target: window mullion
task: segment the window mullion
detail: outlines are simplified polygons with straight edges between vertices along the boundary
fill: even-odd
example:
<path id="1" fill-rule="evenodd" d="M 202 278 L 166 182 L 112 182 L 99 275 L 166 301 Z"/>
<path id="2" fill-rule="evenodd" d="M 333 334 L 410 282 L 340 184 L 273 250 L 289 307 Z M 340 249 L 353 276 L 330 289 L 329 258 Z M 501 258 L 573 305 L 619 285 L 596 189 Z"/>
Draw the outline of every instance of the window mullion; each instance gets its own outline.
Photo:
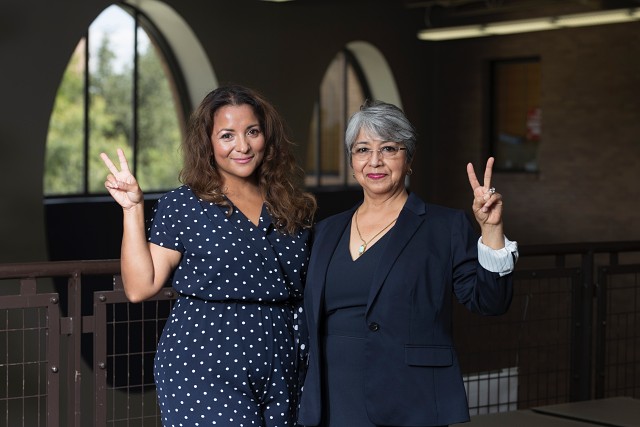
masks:
<path id="1" fill-rule="evenodd" d="M 139 131 L 138 127 L 139 121 L 138 100 L 139 90 L 139 63 L 138 40 L 139 14 L 136 10 L 134 17 L 133 51 L 133 71 L 132 94 L 132 125 L 131 142 L 133 161 L 133 171 L 134 175 L 137 174 L 138 166 L 138 160 L 139 140 L 138 136 Z"/>
<path id="2" fill-rule="evenodd" d="M 322 131 L 322 115 L 321 113 L 322 99 L 321 90 L 318 93 L 318 101 L 316 111 L 317 122 L 316 137 L 317 142 L 314 147 L 315 151 L 315 171 L 316 185 L 318 188 L 321 184 L 322 171 L 321 166 L 322 166 L 321 157 Z"/>
<path id="3" fill-rule="evenodd" d="M 349 63 L 347 59 L 347 55 L 343 52 L 343 58 L 342 81 L 343 85 L 342 102 L 342 111 L 343 115 L 342 130 L 342 134 L 344 135 L 348 118 L 348 89 L 349 91 L 348 82 L 348 71 Z M 348 173 L 349 167 L 346 153 L 342 154 L 338 153 L 336 154 L 341 155 L 343 162 L 343 166 L 342 170 L 343 174 L 343 184 L 345 187 L 348 186 Z M 342 149 L 342 144 L 339 144 L 339 148 Z"/>
<path id="4" fill-rule="evenodd" d="M 82 194 L 89 194 L 89 163 L 90 127 L 90 83 L 89 56 L 90 52 L 89 45 L 89 31 L 87 30 L 85 35 L 84 58 L 84 91 L 83 96 L 84 100 L 83 117 L 83 169 L 83 175 Z"/>

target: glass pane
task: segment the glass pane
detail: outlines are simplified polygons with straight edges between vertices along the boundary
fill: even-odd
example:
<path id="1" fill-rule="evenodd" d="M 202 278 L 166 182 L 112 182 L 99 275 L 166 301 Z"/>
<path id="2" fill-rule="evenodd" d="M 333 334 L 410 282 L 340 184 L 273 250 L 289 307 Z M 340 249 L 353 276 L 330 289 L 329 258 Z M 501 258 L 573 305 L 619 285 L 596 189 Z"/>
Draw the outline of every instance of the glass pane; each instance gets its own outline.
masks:
<path id="1" fill-rule="evenodd" d="M 494 133 L 492 139 L 493 154 L 496 159 L 496 169 L 533 172 L 538 170 L 537 154 L 541 136 L 540 79 L 540 60 L 536 60 L 508 61 L 494 63 L 493 72 L 494 89 L 493 98 L 493 123 Z"/>
<path id="2" fill-rule="evenodd" d="M 349 63 L 347 70 L 347 104 L 346 108 L 347 116 L 346 114 L 347 120 L 353 114 L 358 111 L 365 100 L 365 96 L 363 88 L 359 78 L 352 65 Z M 349 158 L 345 158 L 343 161 L 346 169 L 347 183 L 351 185 L 357 185 L 356 179 L 352 176 L 351 169 L 349 162 Z M 343 156 L 345 155 L 344 144 L 344 133 L 346 130 L 346 122 L 343 131 L 341 140 L 341 152 Z"/>
<path id="3" fill-rule="evenodd" d="M 332 62 L 327 70 L 320 88 L 320 157 L 321 185 L 341 184 L 340 173 L 340 149 L 342 145 L 344 125 L 344 77 L 343 73 L 344 67 L 344 55 L 340 52 Z"/>
<path id="4" fill-rule="evenodd" d="M 344 148 L 344 134 L 348 117 L 359 109 L 365 98 L 363 85 L 351 62 L 344 53 L 340 52 L 334 59 L 325 73 L 320 89 L 319 113 L 315 108 L 311 123 L 306 162 L 307 177 L 306 181 L 307 185 L 353 185 L 357 183 L 351 175 L 351 169 Z"/>
<path id="5" fill-rule="evenodd" d="M 89 31 L 89 70 L 90 74 L 89 87 L 89 163 L 88 168 L 89 192 L 104 192 L 104 182 L 106 175 L 106 169 L 98 154 L 104 151 L 114 158 L 117 147 L 124 148 L 132 168 L 134 162 L 128 149 L 132 136 L 132 96 L 135 22 L 133 18 L 119 7 L 111 5 L 91 25 Z"/>
<path id="6" fill-rule="evenodd" d="M 183 116 L 178 92 L 162 53 L 141 25 L 136 33 L 135 18 L 126 10 L 115 4 L 104 10 L 90 26 L 87 37 L 81 41 L 71 59 L 59 88 L 51 118 L 46 150 L 44 185 L 45 196 L 73 194 L 105 193 L 104 184 L 107 171 L 99 156 L 104 150 L 116 161 L 116 148 L 122 148 L 127 156 L 129 165 L 144 189 L 149 191 L 166 190 L 178 185 L 178 174 L 182 163 L 179 148 L 183 132 Z M 138 56 L 138 81 L 134 82 L 136 43 Z M 134 83 L 138 84 L 137 90 L 138 96 L 134 103 Z M 89 126 L 85 130 L 85 120 Z M 87 50 L 89 58 L 84 57 Z"/>
<path id="7" fill-rule="evenodd" d="M 143 29 L 139 27 L 138 34 L 139 75 L 138 86 L 138 149 L 139 153 L 136 176 L 142 188 L 146 191 L 166 190 L 178 186 L 178 174 L 182 164 L 181 156 L 179 150 L 182 134 L 179 122 L 179 104 L 176 98 L 176 91 L 158 48 L 153 44 Z"/>
<path id="8" fill-rule="evenodd" d="M 308 143 L 306 151 L 305 174 L 306 172 L 305 183 L 308 186 L 317 186 L 319 183 L 319 173 L 317 165 L 318 153 L 318 104 L 317 101 L 314 105 L 309 131 Z"/>
<path id="9" fill-rule="evenodd" d="M 82 39 L 76 48 L 66 69 L 57 93 L 50 121 L 46 146 L 44 182 L 44 192 L 46 196 L 62 194 L 78 193 L 83 191 L 83 183 L 84 100 L 84 82 L 85 46 L 86 40 Z"/>

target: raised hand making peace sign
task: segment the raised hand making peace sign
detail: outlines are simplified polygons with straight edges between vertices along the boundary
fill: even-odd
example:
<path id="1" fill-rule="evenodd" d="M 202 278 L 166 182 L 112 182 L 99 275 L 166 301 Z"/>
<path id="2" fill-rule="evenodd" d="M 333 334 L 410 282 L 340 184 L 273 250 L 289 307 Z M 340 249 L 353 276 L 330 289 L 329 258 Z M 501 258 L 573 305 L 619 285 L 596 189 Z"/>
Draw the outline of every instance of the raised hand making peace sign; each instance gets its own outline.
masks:
<path id="1" fill-rule="evenodd" d="M 492 170 L 494 162 L 494 158 L 490 157 L 487 161 L 484 174 L 484 182 L 482 186 L 478 180 L 472 164 L 467 163 L 467 173 L 474 197 L 472 207 L 475 217 L 482 230 L 483 242 L 487 245 L 496 249 L 500 248 L 504 246 L 504 239 L 502 223 L 503 202 L 501 194 L 496 192 L 495 188 L 491 186 Z"/>
<path id="2" fill-rule="evenodd" d="M 101 157 L 110 172 L 105 182 L 105 186 L 113 198 L 125 209 L 129 209 L 143 201 L 143 193 L 138 184 L 136 179 L 130 171 L 127 160 L 122 149 L 117 149 L 120 166 L 120 170 L 116 167 L 107 154 L 101 153 Z"/>

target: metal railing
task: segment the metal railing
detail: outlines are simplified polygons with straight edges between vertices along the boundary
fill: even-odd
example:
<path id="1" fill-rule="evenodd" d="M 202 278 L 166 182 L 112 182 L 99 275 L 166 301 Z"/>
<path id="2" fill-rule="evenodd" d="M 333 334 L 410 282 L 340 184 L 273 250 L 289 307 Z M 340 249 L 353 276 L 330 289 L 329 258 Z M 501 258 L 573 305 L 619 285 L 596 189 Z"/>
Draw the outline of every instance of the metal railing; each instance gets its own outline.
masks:
<path id="1" fill-rule="evenodd" d="M 454 331 L 472 414 L 500 412 L 549 404 L 616 396 L 640 397 L 640 241 L 520 247 L 521 257 L 514 278 L 514 299 L 508 314 L 495 317 L 476 316 L 455 303 Z M 152 299 L 135 305 L 127 301 L 120 281 L 118 260 L 8 264 L 0 265 L 0 427 L 161 426 L 153 379 L 153 361 L 157 342 L 176 295 L 172 288 L 166 288 Z"/>
<path id="2" fill-rule="evenodd" d="M 0 265 L 0 374 L 0 426 L 14 427 L 101 426 L 161 426 L 157 404 L 152 370 L 156 344 L 176 295 L 171 288 L 167 288 L 151 299 L 139 304 L 131 304 L 126 299 L 120 278 L 118 260 L 91 261 L 36 263 Z"/>
<path id="3" fill-rule="evenodd" d="M 620 396 L 640 397 L 640 242 L 605 242 L 595 243 L 525 246 L 520 248 L 521 257 L 514 275 L 514 298 L 508 314 L 496 317 L 483 317 L 471 314 L 458 305 L 455 309 L 454 332 L 467 388 L 471 414 L 481 414 L 598 398 Z"/>

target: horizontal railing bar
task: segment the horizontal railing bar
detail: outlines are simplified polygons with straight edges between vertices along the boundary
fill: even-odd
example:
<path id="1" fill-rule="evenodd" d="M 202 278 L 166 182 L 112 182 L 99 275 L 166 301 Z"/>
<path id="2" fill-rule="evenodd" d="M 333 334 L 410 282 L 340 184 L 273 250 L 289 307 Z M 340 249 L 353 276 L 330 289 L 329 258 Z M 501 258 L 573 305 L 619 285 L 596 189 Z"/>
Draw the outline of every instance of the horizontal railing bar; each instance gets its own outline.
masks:
<path id="1" fill-rule="evenodd" d="M 519 252 L 521 256 L 540 256 L 545 255 L 552 256 L 562 254 L 583 254 L 587 253 L 628 252 L 640 251 L 640 241 L 611 241 L 607 242 L 590 242 L 568 243 L 547 244 L 519 245 Z"/>
<path id="2" fill-rule="evenodd" d="M 15 279 L 27 277 L 51 277 L 68 276 L 72 274 L 117 274 L 120 270 L 120 259 L 108 259 L 106 260 L 85 260 L 15 263 L 0 264 L 0 279 Z M 617 252 L 627 252 L 640 251 L 640 241 L 612 241 L 608 242 L 591 242 L 521 245 L 519 251 L 521 256 L 556 256 L 562 254 L 575 254 Z"/>
<path id="3" fill-rule="evenodd" d="M 117 274 L 120 270 L 120 259 L 108 259 L 106 260 L 84 260 L 16 263 L 0 264 L 0 279 L 15 279 L 27 277 L 51 277 L 68 276 L 75 273 L 80 274 Z M 608 242 L 589 242 L 524 245 L 519 246 L 520 256 L 555 256 L 561 254 L 583 254 L 587 253 L 626 252 L 640 251 L 640 241 L 612 241 Z"/>
<path id="4" fill-rule="evenodd" d="M 35 278 L 42 277 L 56 277 L 69 276 L 73 274 L 100 275 L 98 274 L 116 274 L 120 272 L 120 260 L 114 259 L 112 260 L 91 260 L 69 261 L 37 262 L 0 264 L 0 279 L 17 279 L 27 277 L 31 277 Z"/>

